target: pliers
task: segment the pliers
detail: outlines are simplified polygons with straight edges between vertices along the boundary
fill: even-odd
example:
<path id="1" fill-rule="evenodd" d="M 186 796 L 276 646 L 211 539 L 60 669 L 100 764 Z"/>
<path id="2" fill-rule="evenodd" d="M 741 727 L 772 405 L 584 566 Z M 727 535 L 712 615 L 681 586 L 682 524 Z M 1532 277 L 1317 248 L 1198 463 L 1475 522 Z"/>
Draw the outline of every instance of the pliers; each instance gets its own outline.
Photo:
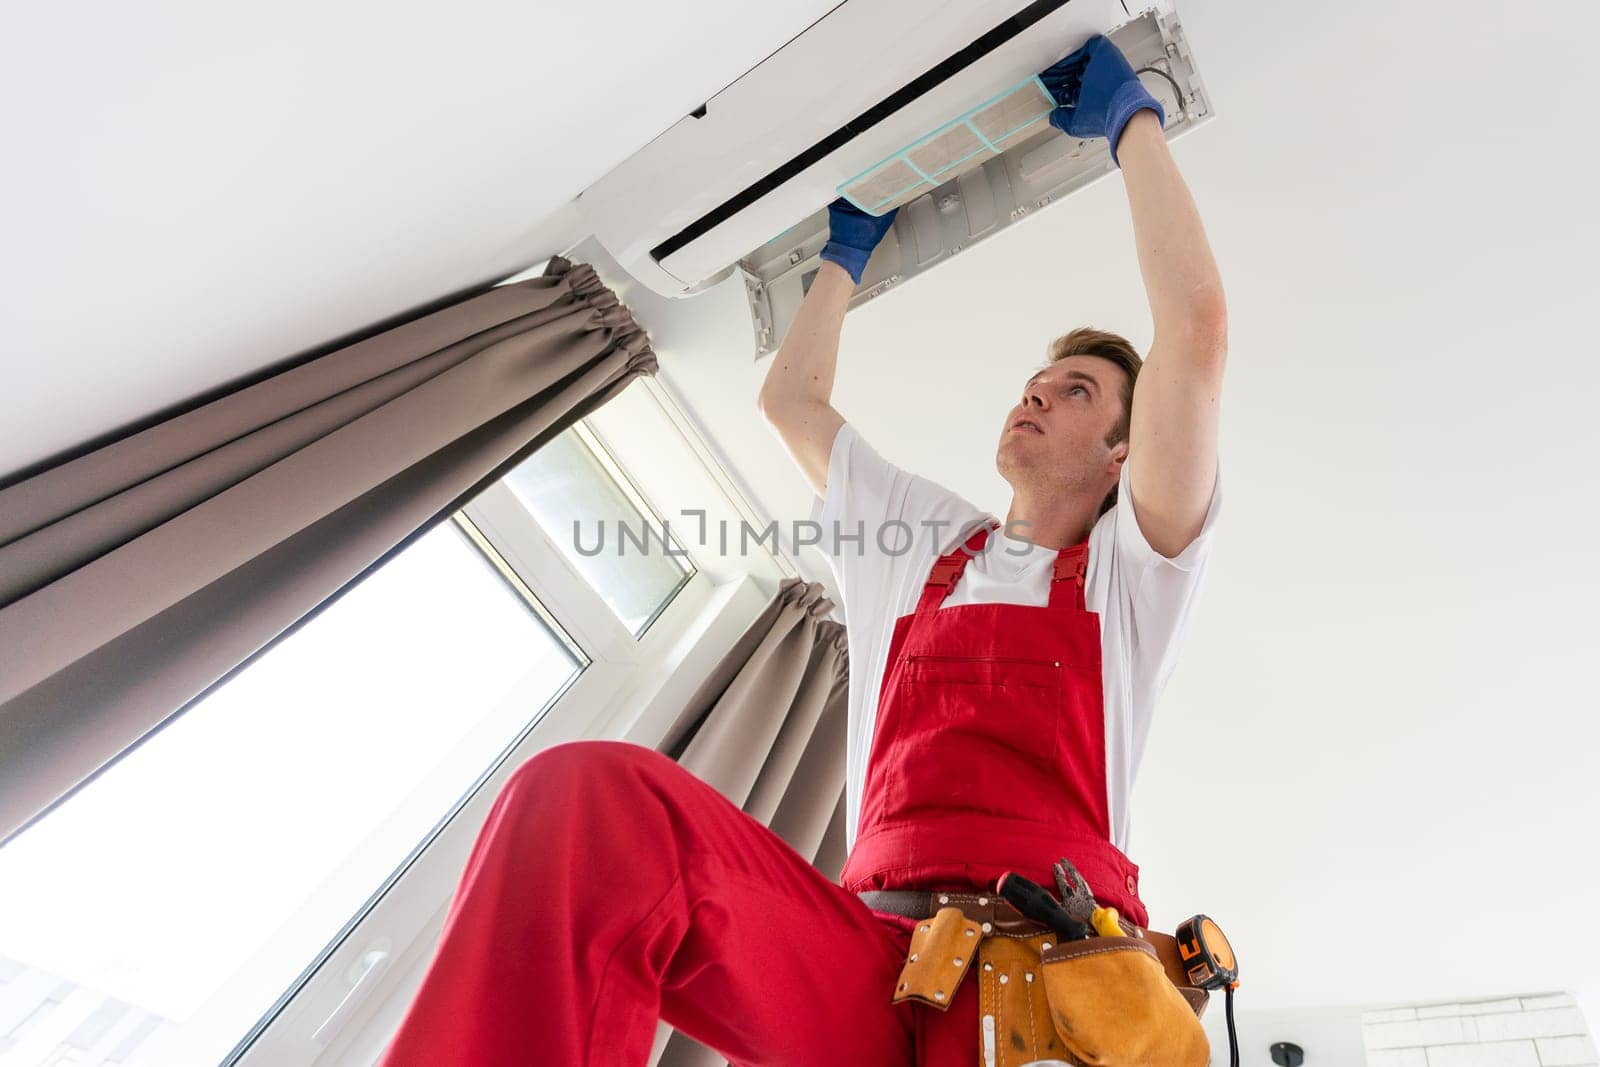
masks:
<path id="1" fill-rule="evenodd" d="M 1086 925 L 1102 936 L 1123 936 L 1115 908 L 1102 908 L 1097 904 L 1088 884 L 1081 874 L 1067 858 L 1063 857 L 1053 867 L 1056 884 L 1062 900 L 1062 908 L 1077 921 Z"/>

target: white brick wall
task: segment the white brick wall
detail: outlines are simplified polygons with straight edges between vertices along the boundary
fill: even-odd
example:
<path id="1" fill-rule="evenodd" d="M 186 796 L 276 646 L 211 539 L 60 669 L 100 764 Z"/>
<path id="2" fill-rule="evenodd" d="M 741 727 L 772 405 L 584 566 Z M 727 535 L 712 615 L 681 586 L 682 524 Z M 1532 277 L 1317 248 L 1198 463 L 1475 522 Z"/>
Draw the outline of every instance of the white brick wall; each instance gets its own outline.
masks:
<path id="1" fill-rule="evenodd" d="M 1368 1067 L 1600 1067 L 1600 1059 L 1581 1014 L 1572 997 L 1566 994 L 1544 994 L 1470 1002 L 1423 1005 L 1367 1011 L 1362 1014 L 1362 1028 Z"/>

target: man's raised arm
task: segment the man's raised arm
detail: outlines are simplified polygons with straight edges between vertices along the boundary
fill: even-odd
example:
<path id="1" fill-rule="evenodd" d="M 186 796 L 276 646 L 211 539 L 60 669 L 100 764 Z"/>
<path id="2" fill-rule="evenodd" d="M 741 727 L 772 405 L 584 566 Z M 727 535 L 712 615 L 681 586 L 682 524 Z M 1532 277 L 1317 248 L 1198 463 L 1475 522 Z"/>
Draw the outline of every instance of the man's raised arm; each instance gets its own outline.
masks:
<path id="1" fill-rule="evenodd" d="M 825 496 L 831 446 L 844 417 L 831 405 L 842 320 L 850 298 L 874 247 L 893 222 L 894 211 L 878 217 L 865 215 L 841 200 L 830 206 L 830 239 L 822 252 L 823 262 L 773 360 L 758 396 L 758 410 L 778 434 L 818 496 Z"/>
<path id="2" fill-rule="evenodd" d="M 1199 534 L 1211 499 L 1216 472 L 1219 399 L 1227 348 L 1227 317 L 1221 281 L 1195 205 L 1169 151 L 1163 132 L 1160 106 L 1144 88 L 1118 49 L 1105 37 L 1096 38 L 1040 75 L 1060 105 L 1050 122 L 1073 136 L 1105 136 L 1122 171 L 1131 209 L 1138 255 L 1156 330 L 1134 392 L 1129 445 L 1130 481 L 1135 515 L 1148 543 L 1165 557 L 1177 556 Z"/>
<path id="3" fill-rule="evenodd" d="M 1221 280 L 1192 197 L 1178 171 L 1155 113 L 1142 109 L 1128 122 L 1118 149 L 1132 214 L 1137 250 L 1156 330 L 1134 393 L 1129 444 L 1131 490 L 1137 521 L 1149 544 L 1164 556 L 1175 557 L 1199 534 L 1211 500 L 1217 468 L 1219 401 L 1227 349 L 1227 314 Z"/>

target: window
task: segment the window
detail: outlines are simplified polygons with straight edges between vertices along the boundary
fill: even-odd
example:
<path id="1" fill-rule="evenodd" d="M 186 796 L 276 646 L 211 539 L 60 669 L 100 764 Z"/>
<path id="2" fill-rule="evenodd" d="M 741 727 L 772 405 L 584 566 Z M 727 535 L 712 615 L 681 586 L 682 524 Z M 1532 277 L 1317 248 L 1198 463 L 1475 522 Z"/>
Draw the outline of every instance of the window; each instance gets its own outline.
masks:
<path id="1" fill-rule="evenodd" d="M 171 1066 L 216 1064 L 581 671 L 588 661 L 484 549 L 469 526 L 457 520 L 438 525 L 0 851 L 0 955 L 168 1022 L 141 1061 Z"/>
<path id="2" fill-rule="evenodd" d="M 651 392 L 634 387 L 608 404 L 605 444 L 586 421 L 555 438 L 441 525 L 420 537 L 136 748 L 0 852 L 0 1025 L 0 1064 L 116 1061 L 120 1067 L 311 1063 L 348 1026 L 348 1006 L 371 994 L 376 978 L 350 999 L 352 963 L 392 977 L 415 963 L 424 933 L 460 878 L 461 864 L 499 779 L 544 746 L 583 736 L 621 736 L 649 709 L 651 728 L 665 728 L 678 698 L 677 664 L 689 679 L 708 669 L 766 603 L 751 580 L 713 582 L 689 560 L 606 446 L 616 433 L 631 469 L 644 469 L 656 490 L 716 505 L 705 463 Z M 650 532 L 650 548 L 616 549 L 616 522 Z M 606 553 L 593 553 L 598 516 L 607 517 Z"/>
<path id="3" fill-rule="evenodd" d="M 554 439 L 510 472 L 506 480 L 518 500 L 569 562 L 633 636 L 638 637 L 692 573 L 667 526 L 657 521 L 634 487 L 582 424 Z"/>

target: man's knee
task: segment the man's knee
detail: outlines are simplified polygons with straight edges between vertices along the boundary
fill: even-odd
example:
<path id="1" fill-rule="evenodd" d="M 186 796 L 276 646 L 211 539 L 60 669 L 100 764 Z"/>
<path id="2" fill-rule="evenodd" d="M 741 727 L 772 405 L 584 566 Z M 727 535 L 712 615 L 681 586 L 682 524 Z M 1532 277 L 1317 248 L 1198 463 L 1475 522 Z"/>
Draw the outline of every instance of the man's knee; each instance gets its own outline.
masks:
<path id="1" fill-rule="evenodd" d="M 569 803 L 586 795 L 613 797 L 677 767 L 667 757 L 637 744 L 610 740 L 582 740 L 555 745 L 528 758 L 511 775 L 503 787 L 505 791 Z"/>

